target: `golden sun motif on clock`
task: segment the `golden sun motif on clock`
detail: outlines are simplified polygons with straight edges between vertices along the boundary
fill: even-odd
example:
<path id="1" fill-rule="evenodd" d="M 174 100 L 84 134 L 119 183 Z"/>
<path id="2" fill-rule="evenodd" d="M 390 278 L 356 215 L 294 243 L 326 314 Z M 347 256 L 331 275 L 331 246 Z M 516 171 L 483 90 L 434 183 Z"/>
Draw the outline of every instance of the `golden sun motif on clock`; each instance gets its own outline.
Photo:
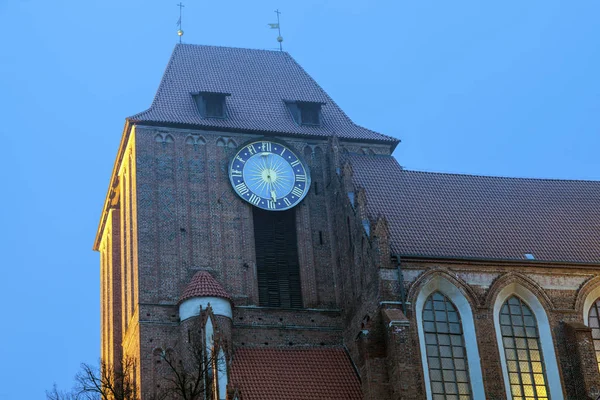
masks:
<path id="1" fill-rule="evenodd" d="M 290 209 L 299 203 L 306 195 L 310 187 L 310 174 L 307 166 L 289 147 L 279 142 L 264 140 L 243 145 L 230 162 L 229 175 L 231 183 L 235 191 L 241 198 L 257 207 L 267 210 L 278 211 Z"/>

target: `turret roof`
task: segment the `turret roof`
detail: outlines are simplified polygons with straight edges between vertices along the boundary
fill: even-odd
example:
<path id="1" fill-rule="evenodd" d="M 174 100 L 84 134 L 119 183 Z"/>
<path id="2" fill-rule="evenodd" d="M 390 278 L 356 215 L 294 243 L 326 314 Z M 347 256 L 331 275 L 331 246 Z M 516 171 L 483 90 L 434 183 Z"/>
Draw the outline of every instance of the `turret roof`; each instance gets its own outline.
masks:
<path id="1" fill-rule="evenodd" d="M 182 295 L 179 301 L 180 303 L 190 298 L 197 297 L 219 297 L 231 300 L 230 296 L 227 292 L 212 276 L 208 271 L 198 271 L 193 277 L 190 282 L 184 290 Z"/>

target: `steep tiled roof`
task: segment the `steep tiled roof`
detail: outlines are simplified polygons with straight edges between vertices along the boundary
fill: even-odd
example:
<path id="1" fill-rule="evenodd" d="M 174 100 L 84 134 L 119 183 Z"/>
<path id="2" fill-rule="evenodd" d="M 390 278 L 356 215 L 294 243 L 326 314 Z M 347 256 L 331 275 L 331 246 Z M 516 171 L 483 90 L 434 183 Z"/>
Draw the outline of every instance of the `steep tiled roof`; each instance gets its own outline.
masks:
<path id="1" fill-rule="evenodd" d="M 356 125 L 287 52 L 182 44 L 175 47 L 151 107 L 145 111 L 130 117 L 132 121 L 137 122 L 193 125 L 213 129 L 233 129 L 238 130 L 314 136 L 329 136 L 336 135 L 340 138 L 383 141 L 395 144 L 398 140 Z M 191 93 L 214 92 L 231 94 L 226 99 L 227 119 L 202 118 L 199 114 Z M 299 126 L 295 122 L 283 101 L 299 101 L 322 102 L 322 126 Z"/>
<path id="2" fill-rule="evenodd" d="M 355 184 L 366 189 L 368 210 L 372 217 L 385 216 L 389 224 L 392 250 L 400 255 L 515 260 L 526 260 L 525 253 L 531 253 L 536 260 L 581 263 L 600 263 L 600 181 L 581 181 L 493 177 L 409 171 L 403 170 L 392 156 L 373 156 L 351 155 L 347 157 L 352 164 Z"/>
<path id="3" fill-rule="evenodd" d="M 209 272 L 203 271 L 198 271 L 193 277 L 190 282 L 184 290 L 179 302 L 182 302 L 187 299 L 194 297 L 219 297 L 231 300 L 230 296 L 220 284 L 213 278 Z"/>
<path id="4" fill-rule="evenodd" d="M 239 388 L 243 400 L 314 400 L 363 399 L 359 379 L 345 351 L 339 348 L 284 349 L 240 348 L 235 353 L 231 373 L 231 380 L 233 387 Z"/>

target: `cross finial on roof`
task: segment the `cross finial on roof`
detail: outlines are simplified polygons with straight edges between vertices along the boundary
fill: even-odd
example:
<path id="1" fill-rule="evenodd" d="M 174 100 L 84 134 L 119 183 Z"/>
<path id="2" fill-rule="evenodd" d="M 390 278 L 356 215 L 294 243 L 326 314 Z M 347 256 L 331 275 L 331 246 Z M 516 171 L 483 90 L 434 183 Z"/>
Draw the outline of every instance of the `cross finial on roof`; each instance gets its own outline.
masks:
<path id="1" fill-rule="evenodd" d="M 177 33 L 179 37 L 179 43 L 183 42 L 182 41 L 182 37 L 184 33 L 182 29 L 182 9 L 184 6 L 184 5 L 181 1 L 180 3 L 176 5 L 180 8 L 180 16 L 177 22 L 179 29 Z"/>
<path id="2" fill-rule="evenodd" d="M 279 48 L 281 52 L 282 50 L 282 45 L 283 39 L 281 35 L 280 24 L 280 15 L 281 13 L 278 9 L 274 11 L 277 15 L 277 23 L 271 23 L 267 25 L 269 25 L 271 29 L 278 29 L 278 35 L 277 40 L 279 43 Z"/>

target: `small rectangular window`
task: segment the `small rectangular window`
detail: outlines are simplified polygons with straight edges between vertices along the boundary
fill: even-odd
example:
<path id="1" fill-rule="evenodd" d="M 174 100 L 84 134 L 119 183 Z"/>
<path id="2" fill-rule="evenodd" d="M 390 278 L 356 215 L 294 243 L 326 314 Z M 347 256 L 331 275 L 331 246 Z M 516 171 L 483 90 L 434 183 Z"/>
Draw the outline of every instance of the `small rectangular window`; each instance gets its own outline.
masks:
<path id="1" fill-rule="evenodd" d="M 229 94 L 221 93 L 214 93 L 203 92 L 193 95 L 198 111 L 203 118 L 226 118 L 226 97 Z"/>
<path id="2" fill-rule="evenodd" d="M 300 107 L 301 125 L 320 125 L 320 113 L 321 105 L 317 103 L 301 103 Z"/>
<path id="3" fill-rule="evenodd" d="M 209 118 L 224 118 L 224 108 L 225 96 L 221 95 L 206 95 L 202 97 L 204 97 L 205 109 L 205 116 Z"/>
<path id="4" fill-rule="evenodd" d="M 321 107 L 323 103 L 315 102 L 306 102 L 296 101 L 288 102 L 286 101 L 287 106 L 294 120 L 298 125 L 319 126 L 321 125 Z"/>

